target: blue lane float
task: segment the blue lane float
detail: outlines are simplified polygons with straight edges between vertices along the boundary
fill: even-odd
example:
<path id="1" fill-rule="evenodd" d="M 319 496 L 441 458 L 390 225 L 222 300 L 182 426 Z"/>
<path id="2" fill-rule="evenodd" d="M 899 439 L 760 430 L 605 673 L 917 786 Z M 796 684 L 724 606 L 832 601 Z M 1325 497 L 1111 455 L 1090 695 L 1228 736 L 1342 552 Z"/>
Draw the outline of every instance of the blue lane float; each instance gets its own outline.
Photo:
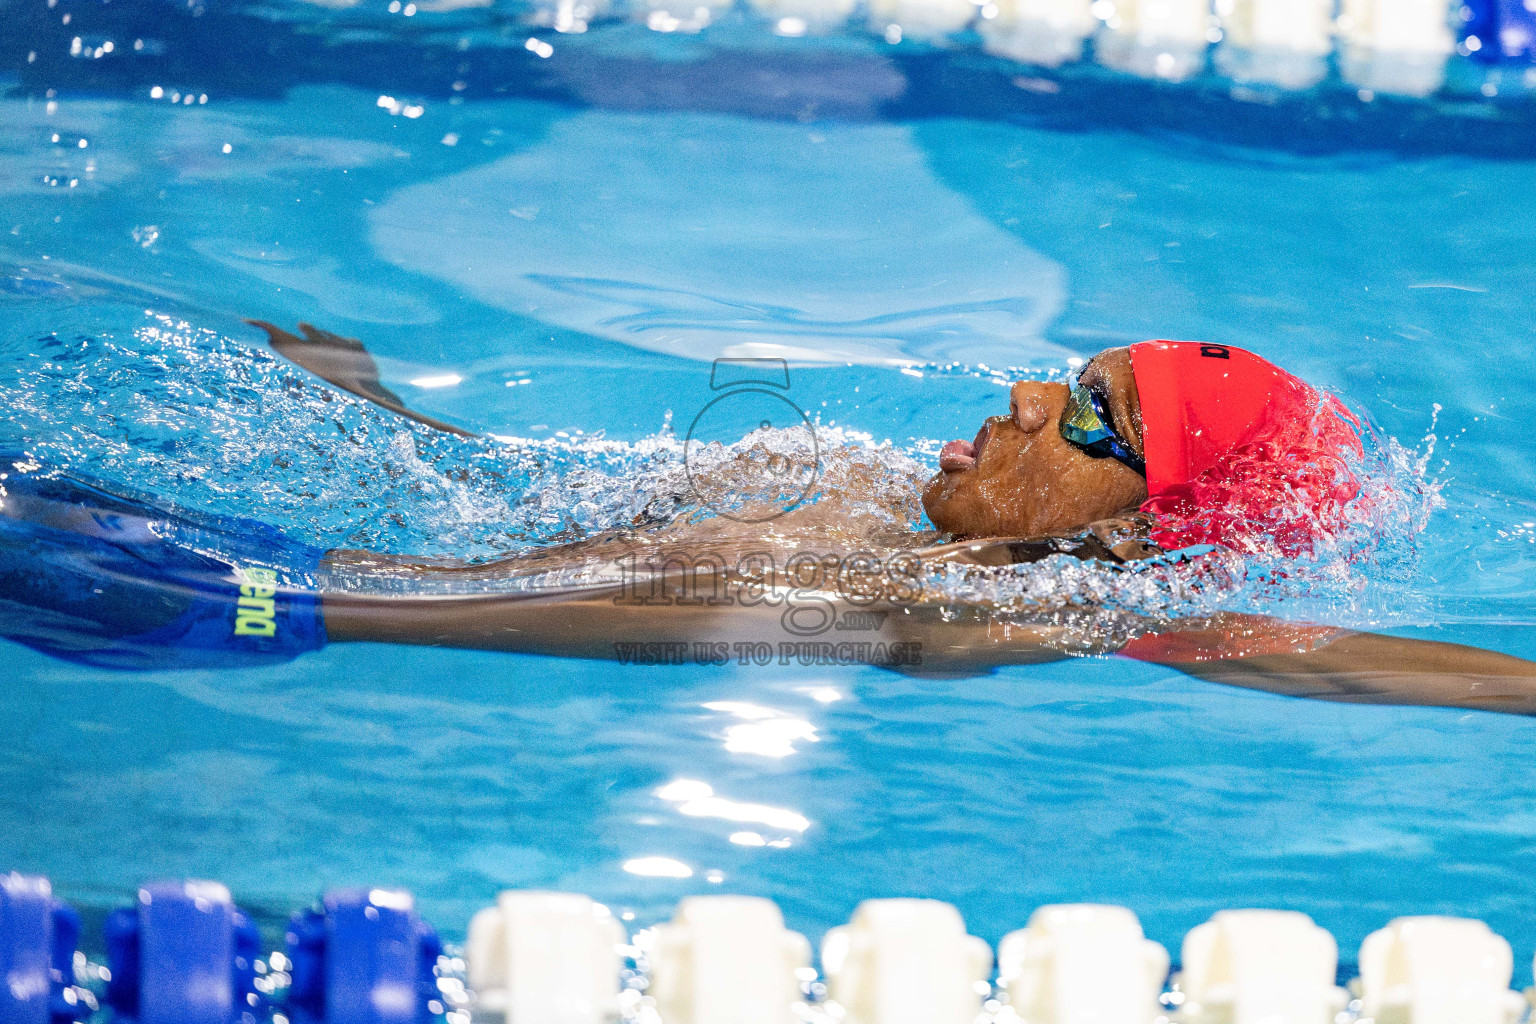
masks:
<path id="1" fill-rule="evenodd" d="M 13 873 L 0 877 L 0 980 L 0 1024 L 67 1024 L 84 1018 L 91 1010 L 78 998 L 73 983 L 73 962 L 80 931 L 80 917 L 71 907 L 52 897 L 51 885 L 46 878 Z"/>
<path id="2" fill-rule="evenodd" d="M 870 899 L 822 940 L 820 985 L 807 939 L 786 929 L 779 909 L 765 898 L 719 895 L 688 897 L 670 921 L 629 936 L 607 909 L 576 893 L 507 892 L 472 921 L 464 958 L 444 961 L 439 936 L 418 916 L 410 893 L 380 889 L 338 889 L 289 921 L 285 953 L 271 953 L 272 970 L 258 960 L 259 932 L 219 882 L 146 884 L 134 906 L 112 912 L 104 926 L 110 975 L 78 955 L 79 918 L 40 877 L 0 875 L 0 1024 L 64 1024 L 85 1019 L 97 1004 L 85 986 L 105 979 L 112 1024 L 428 1024 L 468 1024 L 471 1006 L 508 1019 L 609 1024 L 620 1010 L 679 1024 L 840 1019 L 845 1024 L 931 1024 L 1000 1014 L 1003 999 L 1030 1022 L 1283 1020 L 1298 1024 L 1398 1020 L 1426 1024 L 1497 1024 L 1526 1018 L 1528 997 L 1510 989 L 1514 962 L 1510 944 L 1481 921 L 1441 916 L 1399 917 L 1366 938 L 1358 950 L 1359 977 L 1340 988 L 1338 942 L 1303 913 L 1256 909 L 1220 912 L 1184 936 L 1181 967 L 1170 976 L 1168 950 L 1146 937 L 1134 913 L 1125 907 L 1085 904 L 1042 906 L 997 948 L 970 934 L 957 908 L 931 899 Z M 466 991 L 457 972 L 466 971 L 479 996 Z"/>
<path id="3" fill-rule="evenodd" d="M 287 1003 L 294 1020 L 303 1024 L 425 1024 L 441 1012 L 434 969 L 443 947 L 435 931 L 418 916 L 410 893 L 379 889 L 343 889 L 327 892 L 319 907 L 294 915 L 286 932 L 287 955 L 292 964 Z"/>
<path id="4" fill-rule="evenodd" d="M 248 915 L 235 906 L 226 887 L 217 882 L 189 881 L 152 883 L 139 889 L 136 906 L 114 910 L 105 923 L 105 940 L 111 976 L 104 999 L 119 1019 L 145 1024 L 242 1024 L 257 1021 L 264 1000 L 255 987 L 255 965 L 260 949 L 260 935 Z"/>
<path id="5" fill-rule="evenodd" d="M 1470 56 L 1483 61 L 1518 60 L 1528 61 L 1536 60 L 1536 11 L 1523 0 L 1467 0 L 1460 12 L 1463 22 L 1462 47 Z"/>

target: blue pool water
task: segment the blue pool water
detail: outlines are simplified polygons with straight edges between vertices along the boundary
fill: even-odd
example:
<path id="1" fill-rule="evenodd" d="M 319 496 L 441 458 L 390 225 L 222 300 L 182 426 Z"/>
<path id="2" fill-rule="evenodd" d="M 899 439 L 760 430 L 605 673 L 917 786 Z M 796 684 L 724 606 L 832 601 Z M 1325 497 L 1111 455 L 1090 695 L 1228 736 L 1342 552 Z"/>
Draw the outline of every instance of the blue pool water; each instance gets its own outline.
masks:
<path id="1" fill-rule="evenodd" d="M 867 438 L 932 468 L 938 443 L 1007 408 L 998 376 L 1060 373 L 1101 348 L 1159 336 L 1249 347 L 1344 396 L 1401 445 L 1399 482 L 1426 527 L 1335 587 L 1283 594 L 1273 613 L 1536 656 L 1536 443 L 1535 138 L 1525 101 L 1359 99 L 1338 87 L 1246 105 L 1207 81 L 1173 87 L 1072 68 L 1023 88 L 966 52 L 896 48 L 852 35 L 795 43 L 725 24 L 722 46 L 612 24 L 556 46 L 543 66 L 491 12 L 458 12 L 410 37 L 354 12 L 327 20 L 292 10 L 75 4 L 73 27 L 55 26 L 53 6 L 10 1 L 19 31 L 0 52 L 0 445 L 216 512 L 258 517 L 316 545 L 483 557 L 614 520 L 623 488 L 576 494 L 562 473 L 645 474 L 710 398 L 708 361 L 720 355 L 789 354 L 795 402 L 845 441 Z M 1535 725 L 1523 718 L 1448 710 L 1333 705 L 1223 687 L 1126 660 L 1092 658 L 958 679 L 916 679 L 873 668 L 652 667 L 359 644 L 334 646 L 278 668 L 124 674 L 79 667 L 8 644 L 0 732 L 0 866 L 48 874 L 64 898 L 106 909 L 150 876 L 218 877 L 250 908 L 273 916 L 345 881 L 406 886 L 450 937 L 502 887 L 581 890 L 650 922 L 688 892 L 735 891 L 776 898 L 794 926 L 816 937 L 868 896 L 919 895 L 954 901 L 975 933 L 994 940 L 1047 901 L 1123 902 L 1166 945 L 1224 906 L 1295 907 L 1336 933 L 1346 960 L 1366 933 L 1402 913 L 1481 916 L 1514 943 L 1519 980 L 1536 945 Z M 424 411 L 499 437 L 474 442 L 413 432 L 274 359 L 244 317 L 320 326 L 367 341 L 391 386 Z M 741 819 L 687 816 L 657 790 L 678 778 L 706 782 Z M 95 45 L 154 36 L 140 63 L 62 56 L 81 33 Z M 686 880 L 635 876 L 625 862 L 666 856 L 694 869 Z"/>

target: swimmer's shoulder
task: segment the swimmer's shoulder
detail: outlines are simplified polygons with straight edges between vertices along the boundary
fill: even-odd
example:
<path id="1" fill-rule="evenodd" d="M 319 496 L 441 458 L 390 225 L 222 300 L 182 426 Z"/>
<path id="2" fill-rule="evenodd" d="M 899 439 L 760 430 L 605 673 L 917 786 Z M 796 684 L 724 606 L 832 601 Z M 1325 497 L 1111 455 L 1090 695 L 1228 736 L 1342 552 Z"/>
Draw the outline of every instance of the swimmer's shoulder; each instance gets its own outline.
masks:
<path id="1" fill-rule="evenodd" d="M 1151 540 L 1152 518 L 1144 513 L 1135 512 L 1094 522 L 1074 533 L 1047 536 L 970 538 L 930 544 L 913 551 L 916 556 L 927 561 L 995 567 L 1036 562 L 1055 555 L 1065 555 L 1086 561 L 1097 561 L 1109 564 L 1124 564 L 1156 558 L 1165 552 Z"/>

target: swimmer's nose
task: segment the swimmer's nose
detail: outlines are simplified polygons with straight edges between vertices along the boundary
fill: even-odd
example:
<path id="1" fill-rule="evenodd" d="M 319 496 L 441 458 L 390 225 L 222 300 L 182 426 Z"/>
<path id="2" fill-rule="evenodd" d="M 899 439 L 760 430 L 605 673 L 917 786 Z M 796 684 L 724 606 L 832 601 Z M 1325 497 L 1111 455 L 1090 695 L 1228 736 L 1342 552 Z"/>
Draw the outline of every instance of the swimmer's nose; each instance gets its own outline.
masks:
<path id="1" fill-rule="evenodd" d="M 1037 391 L 1042 386 L 1037 382 L 1018 382 L 1010 389 L 1010 415 L 1015 425 L 1024 433 L 1031 434 L 1043 428 L 1050 416 L 1046 404 Z"/>

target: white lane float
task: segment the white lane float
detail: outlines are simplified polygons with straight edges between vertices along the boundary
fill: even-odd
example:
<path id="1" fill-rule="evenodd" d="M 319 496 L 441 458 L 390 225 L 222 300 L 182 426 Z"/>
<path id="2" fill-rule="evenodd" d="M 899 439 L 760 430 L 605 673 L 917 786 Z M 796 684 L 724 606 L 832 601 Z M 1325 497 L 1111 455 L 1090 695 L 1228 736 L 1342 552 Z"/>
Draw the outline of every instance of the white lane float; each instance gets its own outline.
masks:
<path id="1" fill-rule="evenodd" d="M 792 37 L 829 32 L 839 27 L 853 14 L 859 0 L 750 0 L 752 8 L 770 21 L 776 35 Z"/>
<path id="2" fill-rule="evenodd" d="M 618 1018 L 621 960 L 618 947 L 628 943 L 625 929 L 604 907 L 585 895 L 534 891 L 508 891 L 501 893 L 496 906 L 480 911 L 471 919 L 465 949 L 468 985 L 476 994 L 476 1011 L 500 1013 L 507 1024 L 598 1024 Z"/>
<path id="3" fill-rule="evenodd" d="M 984 940 L 968 935 L 959 911 L 950 904 L 926 899 L 880 899 L 861 902 L 848 924 L 829 930 L 822 943 L 822 961 L 830 998 L 841 1008 L 844 1024 L 973 1024 L 990 989 L 987 979 L 992 962 L 992 950 Z"/>
<path id="4" fill-rule="evenodd" d="M 1222 43 L 1214 58 L 1219 71 L 1237 80 L 1262 82 L 1293 90 L 1308 89 L 1327 76 L 1327 56 L 1333 48 L 1333 0 L 1216 0 L 1216 11 L 1223 34 Z"/>
<path id="5" fill-rule="evenodd" d="M 1091 10 L 1093 0 L 995 0 L 984 8 L 978 26 L 985 51 L 1025 63 L 1054 67 L 1081 58 L 1085 39 L 1093 33 L 1098 23 Z"/>
<path id="6" fill-rule="evenodd" d="M 1005 936 L 999 946 L 999 980 L 1009 993 L 1009 1004 L 1022 1020 L 1035 1024 L 1146 1024 L 1160 1014 L 1159 999 L 1168 973 L 1169 957 L 1165 947 L 1146 938 L 1134 913 L 1124 907 L 1088 904 L 1042 906 L 1032 914 L 1026 927 Z"/>
<path id="7" fill-rule="evenodd" d="M 1216 0 L 1216 10 L 1226 42 L 1246 49 L 1285 51 L 1320 56 L 1332 50 L 1332 19 L 1333 3 L 1329 0 Z"/>
<path id="8" fill-rule="evenodd" d="M 1184 998 L 1180 1018 L 1190 1024 L 1331 1024 L 1348 1002 L 1348 994 L 1335 984 L 1338 956 L 1335 938 L 1301 912 L 1270 910 L 1222 910 L 1187 934 L 1182 945 L 1183 970 L 1177 979 Z"/>
<path id="9" fill-rule="evenodd" d="M 968 27 L 978 13 L 978 6 L 970 0 L 869 0 L 868 6 L 871 30 L 882 35 L 888 42 L 895 43 L 905 38 L 933 38 L 958 32 Z"/>
<path id="10" fill-rule="evenodd" d="M 1446 0 L 1341 0 L 1337 26 L 1341 43 L 1341 71 L 1345 80 L 1365 91 L 1421 96 L 1435 92 L 1444 81 L 1445 62 L 1455 47 L 1451 27 L 1451 4 Z"/>
<path id="11" fill-rule="evenodd" d="M 779 908 L 766 898 L 723 896 L 694 896 L 681 901 L 672 920 L 653 929 L 649 952 L 651 979 L 648 991 L 663 1024 L 794 1024 L 802 1018 L 794 1011 L 803 1001 L 797 974 L 810 966 L 811 946 L 804 936 L 786 929 Z"/>
<path id="12" fill-rule="evenodd" d="M 698 32 L 707 27 L 732 6 L 732 0 L 641 0 L 632 7 L 636 16 L 654 31 L 692 33 Z"/>
<path id="13" fill-rule="evenodd" d="M 1361 1014 L 1383 1024 L 1512 1024 L 1522 1016 L 1527 1004 L 1519 994 L 1510 990 L 1513 962 L 1510 944 L 1481 921 L 1453 917 L 1423 916 L 1398 918 L 1365 938 L 1359 953 Z"/>
<path id="14" fill-rule="evenodd" d="M 1212 16 L 1210 0 L 1101 0 L 1105 6 L 1095 5 L 1105 19 L 1105 30 L 1099 35 L 1096 50 L 1100 62 L 1107 66 L 1144 77 L 1172 80 L 1183 80 L 1203 71 L 1205 51 L 1212 37 Z"/>

